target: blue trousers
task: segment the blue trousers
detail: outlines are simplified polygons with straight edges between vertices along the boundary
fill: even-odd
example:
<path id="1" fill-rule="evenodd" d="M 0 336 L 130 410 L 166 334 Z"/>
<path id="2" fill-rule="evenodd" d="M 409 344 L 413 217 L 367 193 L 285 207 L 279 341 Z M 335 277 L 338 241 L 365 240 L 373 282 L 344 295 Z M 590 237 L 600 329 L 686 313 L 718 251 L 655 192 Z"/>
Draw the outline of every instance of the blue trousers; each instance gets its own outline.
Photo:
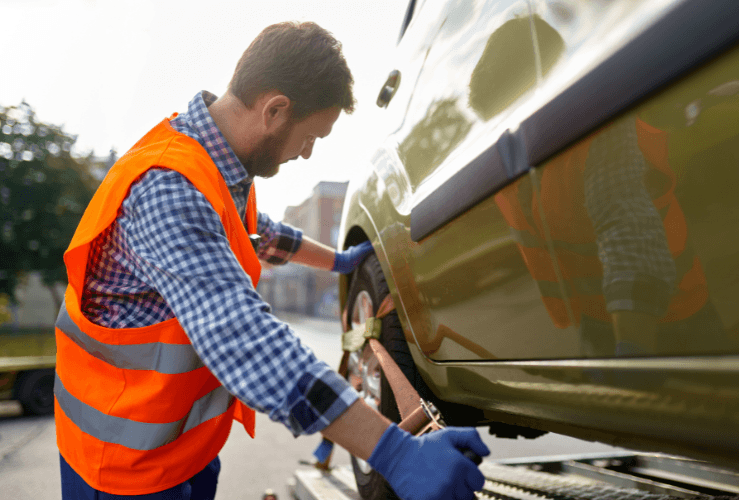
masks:
<path id="1" fill-rule="evenodd" d="M 85 482 L 69 465 L 60 454 L 61 481 L 62 487 L 62 500 L 204 500 L 213 500 L 215 496 L 217 481 L 220 470 L 220 461 L 218 456 L 212 461 L 200 472 L 188 480 L 176 486 L 160 492 L 142 495 L 116 495 L 103 492 L 94 489 Z"/>

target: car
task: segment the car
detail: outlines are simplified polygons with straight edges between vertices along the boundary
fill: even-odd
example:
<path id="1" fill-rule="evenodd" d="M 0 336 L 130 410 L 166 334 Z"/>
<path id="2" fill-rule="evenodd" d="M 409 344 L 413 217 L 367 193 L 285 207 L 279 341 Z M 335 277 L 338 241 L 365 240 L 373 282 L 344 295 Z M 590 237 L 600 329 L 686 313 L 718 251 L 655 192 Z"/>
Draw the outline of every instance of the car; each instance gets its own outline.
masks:
<path id="1" fill-rule="evenodd" d="M 382 320 L 381 340 L 418 392 L 440 409 L 448 424 L 486 426 L 496 435 L 534 437 L 548 431 L 638 450 L 663 452 L 739 469 L 739 155 L 739 4 L 733 1 L 673 0 L 638 2 L 628 0 L 410 0 L 394 54 L 378 78 L 378 97 L 371 124 L 379 139 L 348 185 L 338 243 L 344 248 L 370 240 L 375 250 L 354 273 L 340 278 L 339 295 L 348 330 L 366 322 L 389 294 L 396 309 Z M 360 349 L 350 355 L 348 377 L 366 401 L 397 422 L 400 417 L 391 391 L 374 356 Z M 392 493 L 369 465 L 353 457 L 354 471 L 362 498 L 384 498 Z"/>
<path id="2" fill-rule="evenodd" d="M 54 324 L 56 314 L 54 297 L 50 286 L 43 284 L 43 276 L 38 272 L 30 272 L 25 275 L 15 288 L 16 302 L 12 305 L 7 297 L 0 293 L 0 401 L 16 400 L 25 415 L 48 415 L 54 412 L 54 396 L 53 392 L 56 351 Z M 60 292 L 57 286 L 53 291 Z"/>

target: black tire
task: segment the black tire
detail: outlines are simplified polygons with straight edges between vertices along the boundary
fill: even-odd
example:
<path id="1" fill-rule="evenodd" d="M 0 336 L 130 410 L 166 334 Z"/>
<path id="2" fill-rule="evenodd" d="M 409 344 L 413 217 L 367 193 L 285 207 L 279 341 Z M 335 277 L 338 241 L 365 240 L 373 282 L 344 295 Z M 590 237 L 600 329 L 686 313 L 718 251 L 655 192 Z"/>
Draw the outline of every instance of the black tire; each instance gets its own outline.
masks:
<path id="1" fill-rule="evenodd" d="M 422 397 L 429 399 L 431 392 L 421 378 L 410 353 L 397 313 L 393 311 L 382 319 L 382 330 L 380 341 Z M 347 302 L 350 318 L 357 298 L 362 291 L 367 292 L 372 300 L 372 312 L 374 316 L 383 299 L 389 294 L 389 289 L 377 257 L 371 253 L 356 271 L 348 291 Z M 364 500 L 393 500 L 398 498 L 382 476 L 373 469 L 366 473 L 358 460 L 352 455 L 351 459 L 359 493 Z M 381 374 L 379 411 L 395 423 L 400 422 L 400 415 L 391 389 L 385 377 Z"/>
<path id="2" fill-rule="evenodd" d="M 14 388 L 15 392 L 15 398 L 21 403 L 25 414 L 34 415 L 48 415 L 53 413 L 54 407 L 54 396 L 53 392 L 54 380 L 54 369 L 42 369 L 23 372 L 17 377 Z"/>

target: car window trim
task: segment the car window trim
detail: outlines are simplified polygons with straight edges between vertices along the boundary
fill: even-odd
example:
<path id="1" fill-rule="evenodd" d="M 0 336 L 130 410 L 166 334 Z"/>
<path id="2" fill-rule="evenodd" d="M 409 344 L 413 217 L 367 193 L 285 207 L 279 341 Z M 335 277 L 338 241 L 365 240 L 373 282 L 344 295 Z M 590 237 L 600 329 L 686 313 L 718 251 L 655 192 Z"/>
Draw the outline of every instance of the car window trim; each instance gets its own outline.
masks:
<path id="1" fill-rule="evenodd" d="M 494 144 L 461 169 L 411 209 L 411 240 L 417 242 L 488 197 L 500 188 L 528 170 L 525 150 L 521 149 L 524 142 L 519 135 L 506 130 Z"/>
<path id="2" fill-rule="evenodd" d="M 739 41 L 739 3 L 735 0 L 688 0 L 679 5 L 618 51 L 523 121 L 515 133 L 507 132 L 494 144 L 412 208 L 410 224 L 412 242 L 418 242 L 512 182 L 533 165 L 537 165 L 657 90 L 713 58 Z M 505 158 L 506 148 L 523 151 L 517 158 Z M 560 127 L 564 116 L 576 124 L 571 127 Z M 624 79 L 612 79 L 613 74 L 625 75 Z M 598 87 L 598 94 L 585 92 Z"/>
<path id="3" fill-rule="evenodd" d="M 413 17 L 415 9 L 416 0 L 409 0 L 409 2 L 404 16 L 403 21 L 397 42 L 400 43 Z"/>

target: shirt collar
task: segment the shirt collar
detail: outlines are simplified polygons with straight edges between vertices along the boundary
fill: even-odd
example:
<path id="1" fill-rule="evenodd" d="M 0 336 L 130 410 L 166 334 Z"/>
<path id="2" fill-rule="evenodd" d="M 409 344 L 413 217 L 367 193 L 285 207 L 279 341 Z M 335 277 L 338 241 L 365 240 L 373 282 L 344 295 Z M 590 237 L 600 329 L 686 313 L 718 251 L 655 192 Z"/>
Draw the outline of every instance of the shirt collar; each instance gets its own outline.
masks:
<path id="1" fill-rule="evenodd" d="M 185 119 L 188 124 L 197 135 L 200 143 L 206 150 L 224 178 L 227 185 L 231 186 L 246 180 L 250 181 L 247 171 L 241 163 L 214 122 L 207 107 L 217 100 L 217 96 L 207 91 L 200 91 L 189 103 Z"/>

